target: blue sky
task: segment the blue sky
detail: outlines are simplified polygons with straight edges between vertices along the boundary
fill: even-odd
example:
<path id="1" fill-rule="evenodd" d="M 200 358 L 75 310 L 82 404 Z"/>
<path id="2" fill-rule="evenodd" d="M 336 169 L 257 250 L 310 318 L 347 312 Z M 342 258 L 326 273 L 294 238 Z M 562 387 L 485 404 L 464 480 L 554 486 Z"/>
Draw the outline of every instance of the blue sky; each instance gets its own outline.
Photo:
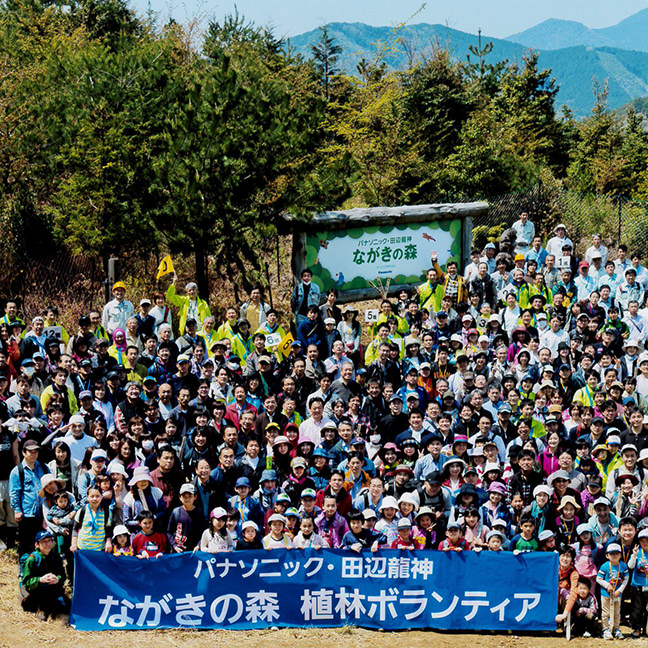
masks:
<path id="1" fill-rule="evenodd" d="M 597 0 L 544 0 L 540 1 L 498 0 L 428 0 L 425 4 L 419 0 L 172 0 L 131 0 L 134 8 L 143 12 L 150 5 L 164 23 L 170 14 L 180 22 L 218 20 L 238 8 L 239 13 L 258 24 L 274 26 L 277 36 L 292 36 L 318 27 L 329 22 L 363 22 L 374 25 L 394 25 L 404 21 L 446 24 L 450 27 L 473 33 L 480 29 L 487 36 L 504 37 L 528 28 L 548 18 L 558 18 L 579 21 L 593 28 L 610 26 L 648 6 L 648 0 L 623 0 L 616 2 Z"/>

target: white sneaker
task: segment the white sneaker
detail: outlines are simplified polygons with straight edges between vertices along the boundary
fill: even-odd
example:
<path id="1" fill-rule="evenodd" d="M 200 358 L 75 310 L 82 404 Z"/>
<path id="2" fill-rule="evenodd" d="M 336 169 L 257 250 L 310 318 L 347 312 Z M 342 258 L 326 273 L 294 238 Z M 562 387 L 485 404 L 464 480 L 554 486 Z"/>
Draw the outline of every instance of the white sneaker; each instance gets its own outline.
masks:
<path id="1" fill-rule="evenodd" d="M 592 635 L 591 634 L 589 631 L 585 631 L 582 636 L 584 637 L 582 638 L 591 638 Z"/>
<path id="2" fill-rule="evenodd" d="M 7 546 L 5 542 L 4 541 L 0 539 L 0 552 L 3 552 L 7 550 Z"/>

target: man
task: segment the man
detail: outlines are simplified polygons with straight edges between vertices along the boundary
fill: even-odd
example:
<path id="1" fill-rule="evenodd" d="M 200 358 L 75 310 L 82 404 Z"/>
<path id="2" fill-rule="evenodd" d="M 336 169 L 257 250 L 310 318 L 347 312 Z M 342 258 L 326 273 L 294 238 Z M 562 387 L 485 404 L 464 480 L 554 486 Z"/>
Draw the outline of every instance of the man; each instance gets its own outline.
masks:
<path id="1" fill-rule="evenodd" d="M 158 467 L 150 473 L 153 485 L 161 490 L 166 504 L 166 512 L 167 519 L 177 504 L 178 506 L 180 489 L 185 480 L 184 475 L 177 465 L 177 457 L 175 452 L 171 446 L 163 446 L 160 450 L 158 456 Z"/>
<path id="2" fill-rule="evenodd" d="M 458 303 L 466 303 L 468 298 L 468 292 L 465 280 L 458 273 L 458 266 L 456 262 L 451 259 L 446 265 L 447 273 L 443 272 L 438 263 L 437 252 L 432 252 L 431 256 L 432 264 L 443 286 L 443 293 L 444 297 L 451 297 L 453 307 Z"/>
<path id="3" fill-rule="evenodd" d="M 488 273 L 488 268 L 486 262 L 480 261 L 477 267 L 477 275 L 472 278 L 468 283 L 469 294 L 478 294 L 480 304 L 487 303 L 491 308 L 495 306 L 497 300 L 494 283 Z"/>
<path id="4" fill-rule="evenodd" d="M 637 280 L 637 270 L 631 266 L 625 270 L 625 281 L 618 286 L 616 293 L 616 304 L 625 312 L 628 308 L 629 302 L 633 300 L 639 303 L 643 303 L 644 299 L 644 290 Z"/>
<path id="5" fill-rule="evenodd" d="M 131 381 L 126 385 L 125 394 L 125 399 L 118 404 L 115 410 L 114 418 L 116 427 L 120 434 L 125 435 L 128 430 L 128 422 L 136 416 L 144 419 L 144 403 L 140 397 L 141 393 L 141 387 L 138 383 Z"/>
<path id="6" fill-rule="evenodd" d="M 176 406 L 170 410 L 168 419 L 175 423 L 180 437 L 184 436 L 190 428 L 190 420 L 194 411 L 194 408 L 190 406 L 191 394 L 190 389 L 182 387 L 178 393 Z"/>
<path id="7" fill-rule="evenodd" d="M 538 270 L 542 270 L 545 264 L 546 259 L 548 255 L 547 251 L 542 246 L 542 238 L 537 235 L 533 237 L 531 249 L 526 252 L 525 257 L 525 261 L 536 261 Z"/>
<path id="8" fill-rule="evenodd" d="M 244 303 L 241 307 L 239 317 L 249 322 L 251 331 L 257 331 L 261 325 L 265 323 L 267 319 L 267 314 L 271 306 L 263 301 L 263 295 L 262 286 L 256 285 L 250 292 L 249 300 Z"/>
<path id="9" fill-rule="evenodd" d="M 648 320 L 640 315 L 638 313 L 638 304 L 636 300 L 630 300 L 627 305 L 627 311 L 622 320 L 628 326 L 629 332 L 629 340 L 636 341 L 639 345 L 643 345 L 648 336 Z"/>
<path id="10" fill-rule="evenodd" d="M 559 259 L 563 257 L 563 246 L 568 245 L 566 244 L 573 245 L 571 240 L 567 236 L 567 227 L 562 223 L 560 223 L 553 229 L 554 235 L 548 242 L 546 247 L 547 253 L 554 256 L 554 258 Z"/>
<path id="11" fill-rule="evenodd" d="M 306 319 L 306 315 L 309 307 L 314 306 L 319 306 L 320 298 L 320 290 L 318 286 L 312 283 L 312 271 L 306 267 L 301 274 L 301 282 L 295 285 L 291 299 L 291 309 L 295 317 L 295 323 L 297 328 Z"/>
<path id="12" fill-rule="evenodd" d="M 315 397 L 310 400 L 309 409 L 310 417 L 301 423 L 299 430 L 299 439 L 305 438 L 311 440 L 318 447 L 322 441 L 321 431 L 325 424 L 331 421 L 324 417 L 324 400 L 318 397 Z"/>
<path id="13" fill-rule="evenodd" d="M 417 287 L 417 292 L 419 296 L 420 304 L 421 309 L 425 308 L 429 311 L 436 312 L 441 310 L 441 302 L 444 292 L 443 287 L 439 281 L 436 270 L 432 267 L 427 274 L 427 281 Z"/>
<path id="14" fill-rule="evenodd" d="M 55 544 L 55 539 L 50 531 L 40 530 L 35 534 L 35 551 L 25 560 L 21 592 L 25 594 L 22 603 L 23 610 L 35 612 L 39 620 L 46 621 L 49 616 L 55 617 L 59 613 L 68 613 L 70 602 L 64 591 L 65 573 L 61 557 L 57 551 L 52 551 Z"/>
<path id="15" fill-rule="evenodd" d="M 10 325 L 15 322 L 21 324 L 24 329 L 26 323 L 18 317 L 18 312 L 17 303 L 14 301 L 8 301 L 5 307 L 5 315 L 0 319 L 0 323 L 3 323 L 7 325 Z"/>
<path id="16" fill-rule="evenodd" d="M 524 211 L 520 213 L 519 220 L 514 223 L 512 227 L 516 234 L 516 246 L 515 251 L 524 254 L 528 252 L 529 243 L 532 242 L 535 236 L 535 225 L 530 221 L 528 212 Z"/>
<path id="17" fill-rule="evenodd" d="M 41 488 L 41 478 L 50 471 L 38 461 L 38 456 L 40 447 L 35 440 L 27 440 L 22 447 L 22 462 L 13 468 L 9 477 L 9 497 L 18 527 L 18 553 L 21 569 L 28 555 L 34 549 L 34 539 L 37 532 L 43 528 L 42 506 L 39 495 Z"/>
<path id="18" fill-rule="evenodd" d="M 579 301 L 587 301 L 591 292 L 596 289 L 596 282 L 594 278 L 589 276 L 590 264 L 586 261 L 579 262 L 578 270 L 578 274 L 574 281 L 577 289 L 576 298 Z"/>
<path id="19" fill-rule="evenodd" d="M 126 288 L 124 282 L 118 281 L 113 286 L 112 290 L 114 299 L 107 303 L 103 309 L 102 324 L 108 334 L 111 336 L 116 329 L 121 329 L 126 330 L 126 322 L 134 313 L 134 309 L 133 304 L 129 301 L 125 300 Z"/>
<path id="20" fill-rule="evenodd" d="M 86 423 L 84 417 L 76 413 L 70 418 L 68 431 L 62 439 L 69 445 L 71 458 L 80 463 L 85 459 L 85 454 L 87 449 L 97 447 L 97 442 L 95 438 L 86 434 Z"/>
<path id="21" fill-rule="evenodd" d="M 156 319 L 150 314 L 151 306 L 152 306 L 151 302 L 148 298 L 144 298 L 140 301 L 139 308 L 139 312 L 134 316 L 138 323 L 138 334 L 143 340 L 153 335 L 156 324 Z"/>
<path id="22" fill-rule="evenodd" d="M 179 308 L 179 329 L 180 335 L 184 335 L 186 328 L 186 324 L 189 319 L 194 319 L 201 329 L 203 320 L 211 314 L 208 303 L 198 296 L 198 288 L 195 282 L 186 283 L 184 296 L 177 295 L 176 290 L 176 284 L 177 276 L 174 272 L 172 283 L 169 286 L 166 293 L 166 300 L 171 304 Z"/>
<path id="23" fill-rule="evenodd" d="M 598 277 L 597 286 L 600 290 L 605 285 L 609 286 L 611 294 L 615 296 L 617 288 L 623 281 L 622 276 L 616 273 L 616 267 L 614 261 L 608 260 L 605 266 L 605 272 Z"/>

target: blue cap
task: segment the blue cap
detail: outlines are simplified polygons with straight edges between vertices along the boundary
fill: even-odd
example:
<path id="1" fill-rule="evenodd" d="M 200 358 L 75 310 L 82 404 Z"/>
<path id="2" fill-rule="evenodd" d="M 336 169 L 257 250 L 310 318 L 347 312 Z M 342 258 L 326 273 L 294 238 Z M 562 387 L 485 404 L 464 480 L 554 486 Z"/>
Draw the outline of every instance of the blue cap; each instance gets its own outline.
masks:
<path id="1" fill-rule="evenodd" d="M 277 474 L 275 470 L 264 470 L 261 475 L 260 483 L 261 483 L 265 481 L 277 481 Z"/>
<path id="2" fill-rule="evenodd" d="M 317 447 L 319 448 L 315 448 L 312 454 L 312 457 L 323 457 L 327 459 L 329 458 L 329 453 L 323 448 Z"/>
<path id="3" fill-rule="evenodd" d="M 235 484 L 235 488 L 242 487 L 250 487 L 250 480 L 246 477 L 242 477 L 238 478 Z"/>
<path id="4" fill-rule="evenodd" d="M 437 318 L 442 317 L 443 317 L 447 318 L 448 316 L 447 312 L 443 311 L 438 311 L 436 315 Z"/>
<path id="5" fill-rule="evenodd" d="M 38 543 L 47 538 L 52 538 L 53 540 L 53 534 L 49 531 L 44 530 L 38 532 L 35 537 L 35 542 Z"/>

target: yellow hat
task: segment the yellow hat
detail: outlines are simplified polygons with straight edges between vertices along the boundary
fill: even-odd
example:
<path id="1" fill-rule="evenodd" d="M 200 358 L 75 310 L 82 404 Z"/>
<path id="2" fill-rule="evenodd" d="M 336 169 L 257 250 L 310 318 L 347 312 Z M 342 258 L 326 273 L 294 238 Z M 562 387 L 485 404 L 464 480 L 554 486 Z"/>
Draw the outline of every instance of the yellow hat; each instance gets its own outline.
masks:
<path id="1" fill-rule="evenodd" d="M 515 261 L 521 261 L 525 260 L 525 256 L 520 253 L 519 253 L 515 255 L 514 260 Z"/>
<path id="2" fill-rule="evenodd" d="M 112 288 L 113 292 L 117 289 L 121 288 L 122 289 L 125 291 L 126 290 L 126 286 L 124 282 L 123 281 L 119 281 L 115 283 Z"/>

